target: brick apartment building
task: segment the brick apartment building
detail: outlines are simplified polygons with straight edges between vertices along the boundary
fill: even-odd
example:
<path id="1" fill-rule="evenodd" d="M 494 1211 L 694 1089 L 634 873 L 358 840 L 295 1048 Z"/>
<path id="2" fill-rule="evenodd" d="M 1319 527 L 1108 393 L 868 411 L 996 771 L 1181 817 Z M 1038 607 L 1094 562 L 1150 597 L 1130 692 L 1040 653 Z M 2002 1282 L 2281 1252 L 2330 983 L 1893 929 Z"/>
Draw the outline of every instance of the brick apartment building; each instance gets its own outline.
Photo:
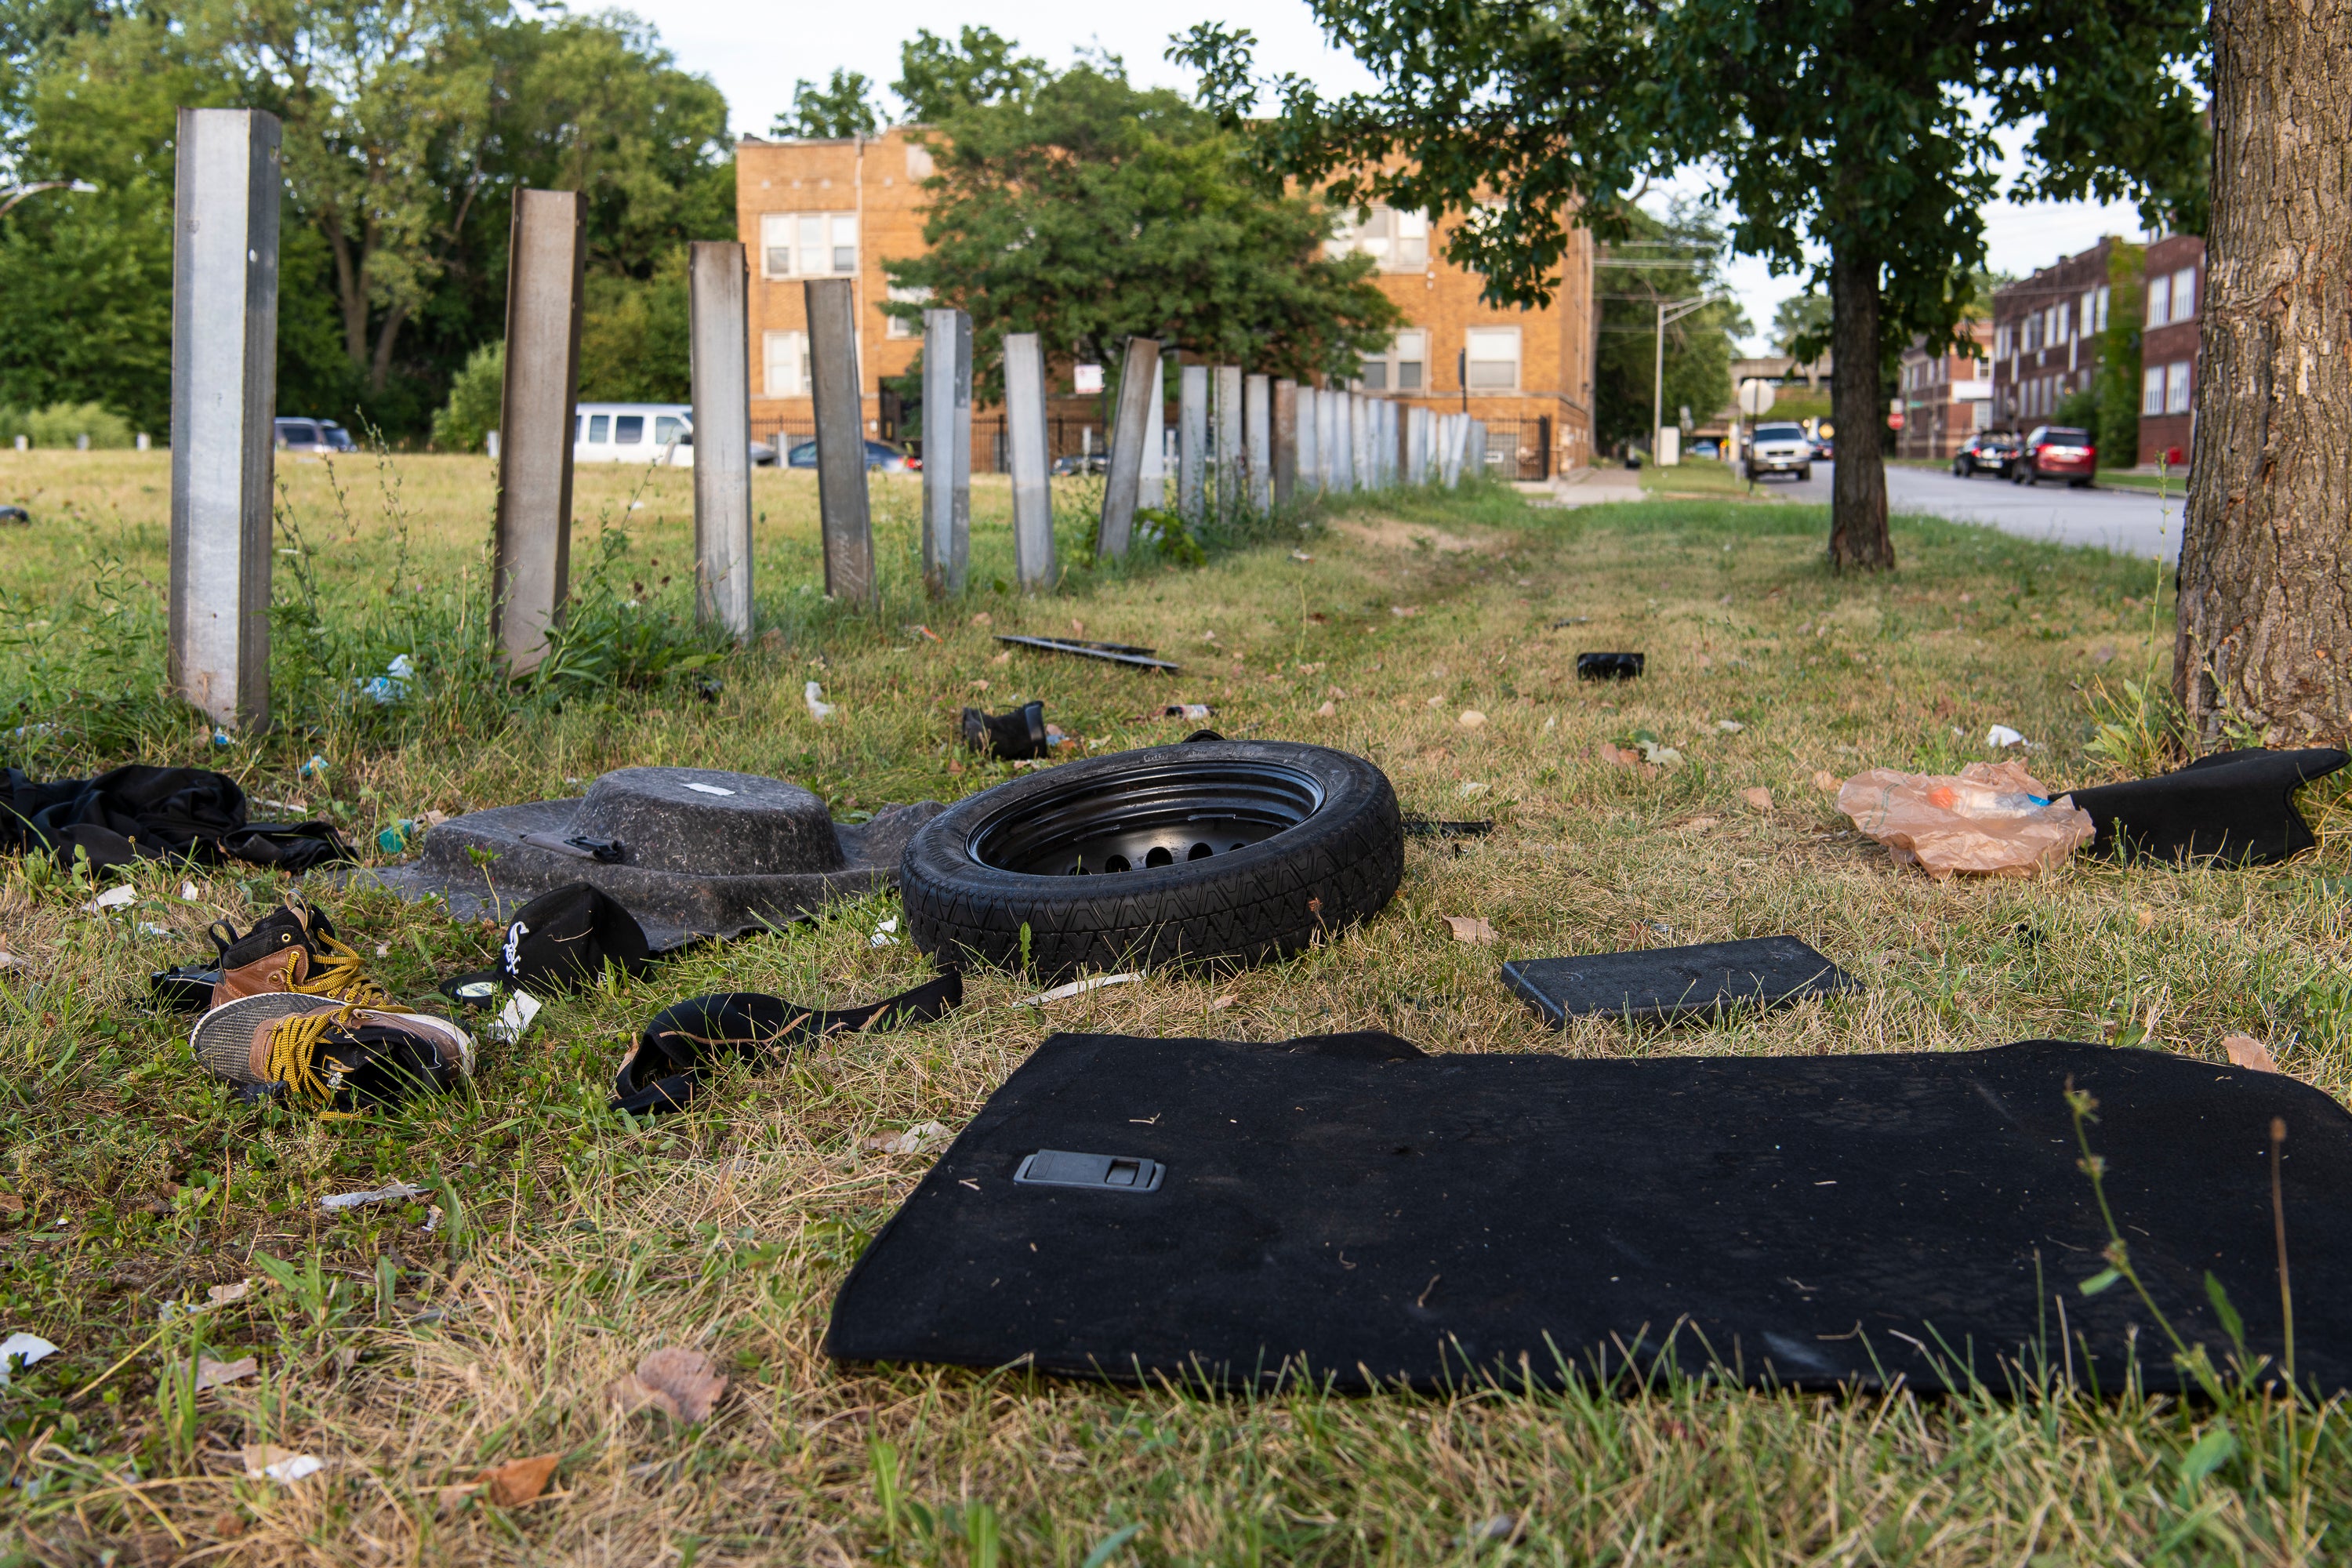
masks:
<path id="1" fill-rule="evenodd" d="M 1990 353 L 1995 334 L 1991 322 L 1975 321 L 1963 324 L 1963 331 L 1976 343 L 1975 352 L 1930 356 L 1924 347 L 1924 339 L 1915 340 L 1902 354 L 1898 385 L 1906 419 L 1897 437 L 1897 457 L 1948 461 L 1976 431 L 1990 427 L 1993 391 Z"/>
<path id="2" fill-rule="evenodd" d="M 2145 311 L 2141 351 L 2142 376 L 2137 463 L 2145 468 L 2163 460 L 2178 471 L 2185 465 L 2190 449 L 2205 267 L 2205 245 L 2200 237 L 2170 235 L 2147 245 L 2145 259 Z"/>
<path id="3" fill-rule="evenodd" d="M 896 410 L 880 384 L 908 372 L 920 350 L 919 330 L 882 311 L 891 293 L 883 263 L 920 253 L 930 157 L 907 126 L 853 141 L 742 139 L 737 152 L 739 232 L 751 258 L 750 319 L 752 430 L 761 438 L 813 432 L 803 285 L 810 278 L 849 277 L 856 280 L 860 367 L 869 436 L 893 437 Z M 1443 260 L 1444 229 L 1420 216 L 1376 206 L 1328 242 L 1334 254 L 1359 252 L 1376 258 L 1378 284 L 1408 318 L 1384 354 L 1366 360 L 1358 387 L 1375 395 L 1485 418 L 1493 451 L 1517 455 L 1519 478 L 1538 478 L 1583 462 L 1592 450 L 1592 245 L 1581 229 L 1573 233 L 1554 303 L 1538 310 L 1499 310 L 1480 302 L 1481 279 Z M 1103 445 L 1098 399 L 1070 395 L 1071 366 L 1049 365 L 1056 456 Z M 989 431 L 975 429 L 974 467 L 997 468 Z"/>
<path id="4" fill-rule="evenodd" d="M 2067 395 L 2091 388 L 2099 362 L 2095 334 L 2107 329 L 2113 273 L 2123 241 L 2107 236 L 2092 247 L 1996 291 L 1993 298 L 1991 420 L 2000 426 L 2022 431 L 2050 421 Z"/>

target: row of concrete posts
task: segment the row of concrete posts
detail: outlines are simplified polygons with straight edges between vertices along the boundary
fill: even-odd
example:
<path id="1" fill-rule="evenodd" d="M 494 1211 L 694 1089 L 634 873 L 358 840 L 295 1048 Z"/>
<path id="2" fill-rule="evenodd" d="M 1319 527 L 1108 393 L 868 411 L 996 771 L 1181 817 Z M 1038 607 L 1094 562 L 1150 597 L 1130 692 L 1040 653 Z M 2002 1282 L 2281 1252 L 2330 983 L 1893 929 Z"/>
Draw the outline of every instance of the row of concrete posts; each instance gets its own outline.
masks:
<path id="1" fill-rule="evenodd" d="M 179 110 L 173 306 L 170 660 L 174 689 L 222 726 L 267 723 L 281 152 L 278 121 L 262 110 L 184 109 Z M 511 674 L 530 674 L 545 658 L 566 601 L 584 261 L 585 198 L 577 193 L 519 190 L 513 203 L 493 575 L 493 637 Z M 1486 432 L 1482 421 L 1223 366 L 1183 365 L 1177 374 L 1176 510 L 1188 524 L 1276 512 L 1314 498 L 1459 481 L 1486 468 Z M 695 242 L 688 256 L 698 611 L 741 640 L 753 633 L 747 257 L 738 242 Z M 811 279 L 805 289 L 826 594 L 872 604 L 877 596 L 852 281 Z M 968 314 L 935 309 L 925 316 L 921 563 L 931 593 L 961 595 L 968 574 L 974 338 Z M 1097 556 L 1124 557 L 1134 541 L 1138 511 L 1166 506 L 1164 381 L 1158 342 L 1134 338 L 1126 345 L 1096 542 Z M 1004 339 L 1005 407 L 1018 581 L 1034 590 L 1055 581 L 1045 359 L 1035 334 Z"/>

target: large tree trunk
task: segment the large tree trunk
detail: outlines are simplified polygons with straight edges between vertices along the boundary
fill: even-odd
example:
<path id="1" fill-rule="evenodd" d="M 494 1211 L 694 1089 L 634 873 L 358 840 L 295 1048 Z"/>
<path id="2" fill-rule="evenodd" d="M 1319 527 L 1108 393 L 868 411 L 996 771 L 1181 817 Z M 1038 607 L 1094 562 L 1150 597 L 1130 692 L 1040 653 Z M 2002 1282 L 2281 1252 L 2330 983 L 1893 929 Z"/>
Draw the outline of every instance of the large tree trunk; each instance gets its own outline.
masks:
<path id="1" fill-rule="evenodd" d="M 1833 251 L 1832 264 L 1832 411 L 1835 427 L 1830 560 L 1838 571 L 1892 569 L 1895 561 L 1889 533 L 1885 467 L 1879 435 L 1882 345 L 1878 265 L 1842 248 Z"/>
<path id="2" fill-rule="evenodd" d="M 2352 730 L 2352 0 L 2214 0 L 2214 161 L 2194 432 L 2177 607 L 2175 683 L 2194 746 L 2203 751 L 2242 731 L 2277 744 L 2343 740 Z"/>

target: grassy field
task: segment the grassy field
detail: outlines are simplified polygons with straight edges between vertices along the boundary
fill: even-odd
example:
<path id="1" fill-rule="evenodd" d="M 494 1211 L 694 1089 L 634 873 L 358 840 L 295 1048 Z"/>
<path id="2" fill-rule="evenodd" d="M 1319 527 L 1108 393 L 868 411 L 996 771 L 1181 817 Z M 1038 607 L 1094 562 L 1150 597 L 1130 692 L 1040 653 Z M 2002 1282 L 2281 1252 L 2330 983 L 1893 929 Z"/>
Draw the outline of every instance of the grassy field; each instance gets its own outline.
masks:
<path id="1" fill-rule="evenodd" d="M 1402 891 L 1381 918 L 1289 963 L 1223 977 L 1162 976 L 1030 1010 L 1015 976 L 972 975 L 966 1007 L 934 1026 L 836 1040 L 654 1125 L 604 1112 L 622 1045 L 657 1006 L 706 989 L 772 990 L 808 1003 L 871 999 L 929 973 L 911 948 L 870 946 L 887 896 L 549 1006 L 519 1045 L 488 1049 L 473 1092 L 350 1121 L 244 1108 L 193 1067 L 181 1019 L 149 1009 L 144 977 L 275 901 L 266 879 L 142 869 L 133 910 L 87 913 L 91 889 L 28 863 L 0 871 L 0 1322 L 62 1347 L 1 1393 L 6 1545 L 25 1563 L 2284 1563 L 2340 1557 L 2352 1508 L 2344 1409 L 2155 1399 L 1811 1397 L 1678 1384 L 1638 1394 L 1213 1397 L 928 1369 L 836 1368 L 816 1348 L 839 1279 L 928 1163 L 871 1143 L 931 1121 L 960 1129 L 1049 1027 L 1255 1038 L 1381 1026 L 1437 1049 L 1609 1055 L 1951 1050 L 2038 1036 L 2117 1039 L 2214 1059 L 2228 1030 L 2270 1039 L 2284 1068 L 2342 1099 L 2352 1088 L 2344 806 L 2305 795 L 2325 843 L 2306 863 L 2249 873 L 2158 870 L 2084 859 L 2036 881 L 1928 883 L 1852 833 L 1815 779 L 1877 764 L 1944 770 L 1980 757 L 1989 724 L 2022 730 L 2045 782 L 2080 784 L 2158 760 L 2124 683 L 2164 682 L 2169 589 L 2145 565 L 1928 521 L 1898 520 L 1899 574 L 1842 581 L 1823 569 L 1819 509 L 1721 499 L 1547 511 L 1502 490 L 1370 501 L 1213 546 L 1207 566 L 1072 567 L 1057 595 L 1012 595 L 1006 493 L 975 497 L 973 593 L 928 604 L 915 580 L 912 486 L 877 492 L 886 606 L 855 614 L 817 594 L 814 484 L 761 475 L 761 641 L 722 658 L 687 624 L 688 476 L 583 471 L 576 550 L 599 637 L 562 689 L 503 691 L 478 661 L 489 472 L 478 458 L 285 467 L 278 732 L 225 744 L 159 698 L 167 458 L 0 453 L 0 497 L 35 510 L 0 556 L 8 763 L 45 776 L 139 758 L 226 767 L 258 795 L 340 818 L 362 843 L 400 818 L 558 795 L 624 763 L 693 763 L 797 777 L 844 812 L 974 791 L 1008 774 L 950 746 L 956 710 L 1033 699 L 1096 750 L 1174 740 L 1190 725 L 1134 717 L 1170 700 L 1208 701 L 1226 734 L 1321 740 L 1375 758 L 1411 810 L 1497 820 L 1488 839 L 1412 845 Z M 1799 934 L 1871 982 L 1866 992 L 1702 1028 L 1545 1030 L 1495 982 L 1501 958 L 1782 932 Z M 318 891 L 387 984 L 410 998 L 488 957 L 490 933 L 388 899 Z M 731 1381 L 708 1423 L 616 1414 L 606 1385 L 664 1344 L 707 1350 Z M 988 634 L 1019 628 L 1152 644 L 1185 668 L 1162 678 L 999 650 Z M 488 1466 L 557 1455 L 547 1494 L 509 1508 L 472 1486 Z M 427 1188 L 445 1222 L 427 1235 L 425 1203 L 320 1213 L 320 1196 L 403 1179 Z M 1575 652 L 1643 648 L 1651 673 L 1626 687 L 1579 686 Z M 318 1457 L 324 1469 L 291 1486 L 246 1477 L 241 1449 L 264 1443 Z M 409 702 L 377 710 L 352 684 L 406 650 L 421 672 Z M 257 1374 L 195 1394 L 186 1377 L 195 1357 L 258 1359 Z M 1597 748 L 1652 740 L 1683 757 L 1656 773 L 1601 762 Z M 1086 495 L 1062 496 L 1066 557 L 1081 562 Z M 163 1309 L 250 1279 L 243 1299 L 162 1321 Z M 1440 915 L 1484 915 L 1500 943 L 1457 943 Z M 813 679 L 840 712 L 819 725 L 801 700 Z"/>

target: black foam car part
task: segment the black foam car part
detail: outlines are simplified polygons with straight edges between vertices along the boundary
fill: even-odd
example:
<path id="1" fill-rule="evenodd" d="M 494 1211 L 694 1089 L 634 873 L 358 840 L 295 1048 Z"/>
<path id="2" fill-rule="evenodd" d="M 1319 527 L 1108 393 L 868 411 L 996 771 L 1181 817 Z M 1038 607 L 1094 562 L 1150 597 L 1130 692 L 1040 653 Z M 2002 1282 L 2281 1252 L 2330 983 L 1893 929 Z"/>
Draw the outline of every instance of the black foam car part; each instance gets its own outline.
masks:
<path id="1" fill-rule="evenodd" d="M 1855 981 L 1832 961 L 1798 938 L 1779 936 L 1727 942 L 1511 962 L 1502 967 L 1503 983 L 1557 1027 L 1574 1016 L 1606 1013 L 1633 1019 L 1668 1019 L 1713 1014 L 1742 1004 L 1773 1007 L 1806 997 L 1860 988 Z"/>
<path id="2" fill-rule="evenodd" d="M 2251 749 L 2212 753 L 2163 775 L 2071 792 L 2074 805 L 2091 815 L 2098 827 L 2094 847 L 2170 859 L 2212 858 L 2232 864 L 2272 864 L 2314 847 L 2317 841 L 2294 804 L 2297 788 L 2342 769 L 2352 757 L 2337 748 L 2317 748 L 2287 752 Z"/>
<path id="3" fill-rule="evenodd" d="M 1623 679 L 1636 678 L 1643 674 L 1646 657 L 1642 652 L 1580 652 L 1577 657 L 1577 677 L 1583 680 Z"/>
<path id="4" fill-rule="evenodd" d="M 961 710 L 961 731 L 964 746 L 990 757 L 1011 760 L 1032 759 L 1048 756 L 1052 749 L 1045 724 L 1043 701 L 1034 701 L 1003 714 L 990 714 L 971 706 Z"/>
<path id="5" fill-rule="evenodd" d="M 962 1003 L 961 974 L 951 969 L 929 982 L 869 1005 L 842 1009 L 809 1008 L 764 993 L 719 993 L 690 998 L 663 1010 L 649 1020 L 617 1070 L 611 1110 L 646 1114 L 686 1109 L 699 1093 L 706 1070 L 728 1059 L 779 1058 L 793 1049 L 834 1034 L 892 1029 L 940 1017 Z"/>
<path id="6" fill-rule="evenodd" d="M 2286 1126 L 2278 1169 L 2294 1290 L 2298 1379 L 2326 1394 L 2352 1384 L 2352 1116 L 2326 1094 L 2286 1077 L 2142 1050 L 2040 1039 L 1985 1050 L 1857 1056 L 1617 1059 L 1487 1054 L 1430 1056 L 1387 1034 L 1338 1035 L 1269 1044 L 1063 1034 L 1045 1040 L 955 1140 L 857 1262 L 835 1299 L 825 1349 L 841 1360 L 1013 1366 L 1084 1377 L 1263 1387 L 1292 1375 L 1352 1388 L 1563 1382 L 1664 1365 L 1750 1385 L 1948 1389 L 2042 1375 L 2118 1394 L 2134 1354 L 2142 1387 L 2174 1390 L 2189 1381 L 2129 1286 L 2084 1294 L 2111 1240 L 2081 1160 L 2068 1089 L 2095 1098 L 2088 1135 L 2136 1268 L 2176 1330 L 2224 1362 L 2231 1347 L 2206 1286 L 2216 1280 L 2274 1374 L 2284 1345 L 2272 1205 L 2272 1119 Z"/>

